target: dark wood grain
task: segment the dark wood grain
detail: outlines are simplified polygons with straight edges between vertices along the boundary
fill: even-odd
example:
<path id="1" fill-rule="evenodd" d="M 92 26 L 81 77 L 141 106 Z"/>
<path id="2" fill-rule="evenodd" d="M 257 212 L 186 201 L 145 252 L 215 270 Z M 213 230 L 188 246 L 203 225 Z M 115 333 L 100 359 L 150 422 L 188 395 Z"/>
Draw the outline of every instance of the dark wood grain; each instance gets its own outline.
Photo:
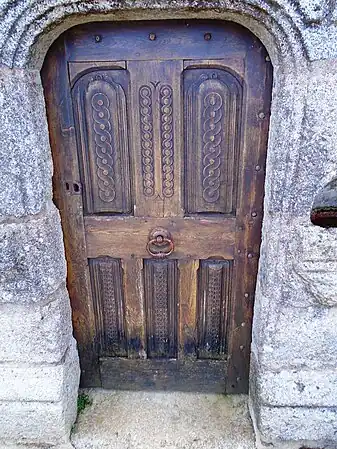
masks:
<path id="1" fill-rule="evenodd" d="M 89 259 L 89 265 L 96 320 L 96 331 L 97 339 L 100 345 L 99 350 L 100 354 L 107 356 L 127 356 L 127 347 L 125 325 L 125 309 L 122 280 L 122 273 L 120 260 L 109 258 L 98 258 L 96 259 Z"/>
<path id="2" fill-rule="evenodd" d="M 199 392 L 224 394 L 226 390 L 227 369 L 227 365 L 226 361 L 211 360 L 185 360 L 163 359 L 135 360 L 116 358 L 109 358 L 105 359 L 101 359 L 102 387 L 107 388 L 136 391 L 143 390 Z"/>
<path id="3" fill-rule="evenodd" d="M 179 280 L 179 325 L 178 344 L 179 358 L 182 359 L 196 359 L 198 346 L 197 335 L 198 330 L 197 317 L 197 305 L 199 260 L 192 259 L 192 260 L 178 260 Z"/>
<path id="4" fill-rule="evenodd" d="M 232 288 L 233 274 L 233 263 L 229 261 L 206 260 L 208 261 L 202 261 L 199 274 L 198 305 L 198 358 L 203 359 L 219 359 L 227 357 L 227 338 L 230 300 L 233 296 Z"/>
<path id="5" fill-rule="evenodd" d="M 188 257 L 194 259 L 206 259 L 210 257 L 230 259 L 234 258 L 235 232 L 235 219 L 196 218 L 192 217 L 170 219 L 162 218 L 103 217 L 97 217 L 87 216 L 85 220 L 86 237 L 88 256 L 92 257 L 107 256 L 125 258 L 132 254 L 136 257 L 145 258 L 151 257 L 146 248 L 151 230 L 158 227 L 165 228 L 172 234 L 174 249 L 171 258 L 179 259 Z"/>
<path id="6" fill-rule="evenodd" d="M 177 358 L 177 286 L 178 282 L 176 261 L 170 260 L 147 260 L 144 267 L 145 289 L 146 317 L 147 341 L 147 358 Z"/>
<path id="7" fill-rule="evenodd" d="M 122 260 L 123 274 L 123 286 L 125 301 L 125 316 L 128 345 L 128 358 L 146 358 L 145 313 L 144 284 L 143 260 L 139 258 L 130 257 Z"/>
<path id="8" fill-rule="evenodd" d="M 127 99 L 129 82 L 126 70 L 97 70 L 82 76 L 76 83 L 72 90 L 75 116 L 75 125 L 78 135 L 78 141 L 81 145 L 80 160 L 81 178 L 83 182 L 84 212 L 89 214 L 110 213 L 122 213 L 126 214 L 132 212 L 131 195 L 129 141 L 126 103 Z"/>
<path id="9" fill-rule="evenodd" d="M 246 56 L 244 116 L 241 124 L 244 128 L 241 138 L 241 153 L 239 163 L 238 204 L 236 215 L 237 219 L 236 251 L 235 264 L 235 300 L 232 304 L 230 315 L 230 328 L 228 378 L 227 393 L 243 393 L 248 392 L 250 349 L 255 289 L 261 239 L 261 229 L 262 225 L 265 170 L 271 97 L 272 75 L 272 68 L 270 62 L 266 58 L 266 51 L 256 39 L 252 44 L 252 49 Z"/>
<path id="10" fill-rule="evenodd" d="M 242 113 L 242 95 L 243 87 L 240 81 L 229 72 L 224 69 L 205 67 L 203 68 L 190 68 L 184 71 L 184 111 L 186 161 L 185 190 L 186 212 L 191 214 L 198 213 L 214 213 L 235 214 L 236 209 L 238 158 L 240 139 L 239 133 L 240 129 L 239 124 Z"/>

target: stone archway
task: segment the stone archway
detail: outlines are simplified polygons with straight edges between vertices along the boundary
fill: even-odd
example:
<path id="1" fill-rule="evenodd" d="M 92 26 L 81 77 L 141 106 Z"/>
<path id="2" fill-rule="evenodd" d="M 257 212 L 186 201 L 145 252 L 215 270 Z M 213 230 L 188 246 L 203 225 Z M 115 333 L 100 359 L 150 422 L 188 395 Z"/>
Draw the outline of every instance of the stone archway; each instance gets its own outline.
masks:
<path id="1" fill-rule="evenodd" d="M 335 231 L 315 228 L 310 222 L 310 207 L 315 193 L 336 175 L 337 150 L 336 146 L 337 96 L 334 89 L 337 77 L 336 49 L 337 33 L 334 27 L 336 13 L 327 2 L 254 1 L 178 2 L 110 2 L 70 1 L 22 2 L 2 1 L 0 8 L 2 26 L 0 84 L 1 122 L 0 206 L 1 220 L 0 227 L 2 254 L 1 267 L 0 357 L 3 382 L 0 391 L 0 440 L 41 444 L 56 444 L 67 440 L 75 416 L 79 371 L 77 354 L 71 332 L 70 308 L 65 285 L 66 273 L 59 216 L 51 200 L 51 160 L 43 97 L 39 73 L 47 48 L 66 28 L 84 21 L 164 18 L 212 18 L 232 20 L 244 25 L 259 37 L 269 52 L 275 69 L 275 79 L 266 178 L 265 214 L 256 299 L 252 349 L 251 408 L 257 432 L 265 442 L 295 441 L 299 447 L 304 441 L 317 445 L 335 442 L 336 396 L 336 374 L 334 368 L 337 359 L 336 338 L 336 300 L 322 301 L 328 279 L 331 298 L 337 298 L 336 259 L 337 247 L 333 240 Z"/>

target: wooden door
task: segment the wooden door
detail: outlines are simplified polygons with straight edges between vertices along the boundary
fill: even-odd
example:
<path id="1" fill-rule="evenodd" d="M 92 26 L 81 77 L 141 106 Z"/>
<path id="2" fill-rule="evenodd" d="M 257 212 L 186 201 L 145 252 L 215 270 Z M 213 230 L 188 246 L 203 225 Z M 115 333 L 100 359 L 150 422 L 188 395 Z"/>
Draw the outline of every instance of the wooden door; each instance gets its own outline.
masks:
<path id="1" fill-rule="evenodd" d="M 55 170 L 54 181 L 55 201 L 61 213 L 68 267 L 68 285 L 73 311 L 74 332 L 79 346 L 83 386 L 102 386 L 108 388 L 157 388 L 238 393 L 247 391 L 253 302 L 260 246 L 265 166 L 271 85 L 271 65 L 262 44 L 245 29 L 232 23 L 210 21 L 168 22 L 94 23 L 76 27 L 59 38 L 48 54 L 42 73 L 45 91 Z"/>

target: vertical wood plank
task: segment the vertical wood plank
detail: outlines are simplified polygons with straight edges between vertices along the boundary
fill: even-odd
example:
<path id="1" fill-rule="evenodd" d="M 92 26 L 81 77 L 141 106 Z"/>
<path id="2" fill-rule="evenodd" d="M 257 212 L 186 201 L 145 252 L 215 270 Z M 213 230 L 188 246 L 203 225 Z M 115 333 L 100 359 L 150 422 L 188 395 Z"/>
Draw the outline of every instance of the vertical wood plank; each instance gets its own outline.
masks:
<path id="1" fill-rule="evenodd" d="M 133 124 L 133 151 L 135 163 L 134 173 L 136 192 L 135 216 L 148 216 L 159 217 L 182 216 L 181 187 L 181 148 L 182 144 L 181 95 L 180 79 L 183 63 L 182 61 L 128 61 L 131 83 L 131 105 Z"/>
<path id="2" fill-rule="evenodd" d="M 254 41 L 250 48 L 247 44 L 245 82 L 246 89 L 245 96 L 245 106 L 241 124 L 243 131 L 239 164 L 239 174 L 235 269 L 235 281 L 236 289 L 234 302 L 232 303 L 230 327 L 228 377 L 226 392 L 238 394 L 248 392 L 250 352 L 254 299 L 261 239 L 261 232 L 263 212 L 264 183 L 270 109 L 271 100 L 272 70 L 271 63 L 266 61 L 267 53 L 258 40 L 254 37 Z"/>
<path id="3" fill-rule="evenodd" d="M 168 217 L 183 216 L 183 200 L 182 181 L 181 177 L 184 172 L 183 147 L 183 131 L 182 104 L 183 100 L 182 95 L 181 79 L 183 68 L 183 61 L 163 61 L 159 64 L 163 80 L 159 90 L 160 116 L 160 136 L 161 158 L 161 194 L 164 202 L 163 209 L 163 216 Z"/>
<path id="4" fill-rule="evenodd" d="M 143 359 L 147 357 L 147 349 L 145 335 L 145 321 L 144 298 L 143 267 L 143 259 L 130 258 L 130 259 L 122 259 L 124 297 L 125 301 L 125 316 L 128 345 L 128 358 L 138 358 Z"/>
<path id="5" fill-rule="evenodd" d="M 179 332 L 178 355 L 180 359 L 188 358 L 196 358 L 197 342 L 197 301 L 198 279 L 199 260 L 179 260 L 178 264 L 179 276 Z"/>

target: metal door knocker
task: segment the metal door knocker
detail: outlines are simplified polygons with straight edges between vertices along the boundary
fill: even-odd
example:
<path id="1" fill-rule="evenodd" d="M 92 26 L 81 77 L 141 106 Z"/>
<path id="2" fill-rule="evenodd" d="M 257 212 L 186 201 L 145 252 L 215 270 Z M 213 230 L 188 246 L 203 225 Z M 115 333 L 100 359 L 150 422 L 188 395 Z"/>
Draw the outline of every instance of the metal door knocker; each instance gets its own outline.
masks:
<path id="1" fill-rule="evenodd" d="M 174 244 L 170 232 L 163 228 L 155 228 L 150 232 L 149 236 L 149 240 L 147 244 L 147 250 L 149 254 L 153 257 L 158 258 L 164 258 L 170 255 L 174 250 Z"/>

